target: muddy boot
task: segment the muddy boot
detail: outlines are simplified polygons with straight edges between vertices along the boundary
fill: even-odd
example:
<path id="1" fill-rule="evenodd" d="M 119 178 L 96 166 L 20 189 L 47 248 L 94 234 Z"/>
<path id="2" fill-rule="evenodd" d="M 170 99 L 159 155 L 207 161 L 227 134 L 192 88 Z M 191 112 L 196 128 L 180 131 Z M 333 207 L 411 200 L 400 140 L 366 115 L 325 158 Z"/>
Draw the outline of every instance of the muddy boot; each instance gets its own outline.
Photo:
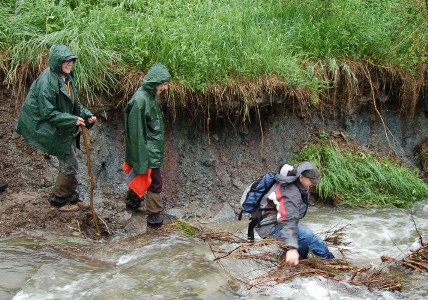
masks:
<path id="1" fill-rule="evenodd" d="M 69 202 L 67 197 L 60 197 L 55 195 L 51 195 L 48 199 L 49 203 L 53 206 L 57 207 L 61 207 Z"/>
<path id="2" fill-rule="evenodd" d="M 141 205 L 143 200 L 144 200 L 144 196 L 141 198 L 140 199 L 136 193 L 129 189 L 127 193 L 127 196 L 124 201 L 126 205 L 126 208 L 134 211 L 138 209 Z"/>
<path id="3" fill-rule="evenodd" d="M 162 226 L 164 217 L 162 213 L 164 209 L 164 207 L 162 201 L 162 197 L 160 193 L 156 193 L 148 191 L 146 196 L 147 198 L 146 207 L 148 214 L 147 221 L 147 225 L 152 228 L 158 228 Z"/>
<path id="4" fill-rule="evenodd" d="M 66 176 L 61 171 L 58 175 L 53 191 L 53 195 L 49 197 L 49 201 L 51 205 L 61 208 L 66 205 L 69 206 L 70 200 L 73 200 L 75 196 L 75 192 L 77 185 L 77 180 L 74 175 Z M 73 207 L 69 207 L 59 210 L 66 211 L 75 211 L 79 209 L 78 205 L 73 205 Z"/>
<path id="5" fill-rule="evenodd" d="M 3 192 L 8 186 L 9 185 L 5 182 L 0 182 L 0 192 Z"/>
<path id="6" fill-rule="evenodd" d="M 68 203 L 58 208 L 59 211 L 64 212 L 74 212 L 79 211 L 80 207 L 76 204 L 75 204 Z"/>
<path id="7" fill-rule="evenodd" d="M 90 208 L 90 205 L 82 200 L 80 198 L 78 193 L 76 192 L 75 191 L 73 195 L 69 197 L 69 201 L 71 203 L 69 204 L 76 205 L 81 209 L 85 210 Z"/>

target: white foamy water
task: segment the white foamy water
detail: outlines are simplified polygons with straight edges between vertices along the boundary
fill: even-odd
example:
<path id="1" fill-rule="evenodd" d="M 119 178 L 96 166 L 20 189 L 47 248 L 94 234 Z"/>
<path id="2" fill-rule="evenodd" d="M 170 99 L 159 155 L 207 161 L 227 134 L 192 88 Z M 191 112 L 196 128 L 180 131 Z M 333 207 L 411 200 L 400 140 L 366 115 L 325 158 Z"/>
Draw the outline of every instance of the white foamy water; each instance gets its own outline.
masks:
<path id="1" fill-rule="evenodd" d="M 27 299 L 207 299 L 208 295 L 216 295 L 220 299 L 228 299 L 231 293 L 224 288 L 228 280 L 221 274 L 219 266 L 215 263 L 207 245 L 202 242 L 196 242 L 190 239 L 171 235 L 155 239 L 145 244 L 126 245 L 122 250 L 119 243 L 115 244 L 109 249 L 103 249 L 92 254 L 98 259 L 105 259 L 104 263 L 99 263 L 94 264 L 89 261 L 82 261 L 59 257 L 53 261 L 42 264 L 31 276 L 13 298 L 14 300 Z"/>

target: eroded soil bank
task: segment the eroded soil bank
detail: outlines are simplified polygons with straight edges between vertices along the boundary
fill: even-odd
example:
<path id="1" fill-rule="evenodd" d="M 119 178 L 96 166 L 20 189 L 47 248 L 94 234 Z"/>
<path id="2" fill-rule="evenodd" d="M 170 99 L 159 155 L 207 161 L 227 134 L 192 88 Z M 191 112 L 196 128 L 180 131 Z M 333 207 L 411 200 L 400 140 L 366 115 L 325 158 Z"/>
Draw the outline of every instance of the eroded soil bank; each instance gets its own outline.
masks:
<path id="1" fill-rule="evenodd" d="M 254 178 L 268 170 L 274 170 L 280 160 L 289 158 L 304 145 L 315 142 L 321 138 L 337 139 L 354 143 L 377 153 L 394 153 L 409 165 L 413 164 L 414 149 L 428 137 L 426 109 L 422 106 L 413 117 L 400 116 L 397 112 L 384 107 L 380 112 L 382 117 L 368 106 L 362 106 L 345 117 L 330 118 L 318 113 L 302 116 L 279 104 L 266 107 L 261 113 L 261 123 L 256 117 L 254 122 L 244 126 L 235 126 L 222 119 L 211 122 L 211 131 L 202 130 L 198 122 L 189 122 L 186 114 L 178 115 L 174 122 L 166 118 L 166 150 L 164 170 L 164 196 L 168 214 L 185 218 L 192 218 L 203 221 L 234 217 L 238 210 L 241 192 Z M 58 164 L 56 158 L 47 156 L 24 142 L 13 130 L 16 117 L 10 104 L 10 91 L 4 88 L 0 91 L 0 180 L 8 183 L 9 187 L 0 194 L 0 237 L 24 231 L 47 231 L 68 235 L 73 234 L 96 238 L 91 212 L 61 213 L 49 205 L 47 200 L 56 178 Z M 137 234 L 145 231 L 145 212 L 135 213 L 127 212 L 123 201 L 126 192 L 125 177 L 121 170 L 124 148 L 122 111 L 103 111 L 90 108 L 99 114 L 99 121 L 89 133 L 90 138 L 92 169 L 95 178 L 94 207 L 99 219 L 102 235 L 112 236 L 118 233 Z M 89 183 L 84 151 L 79 154 L 80 169 L 78 190 L 84 199 L 89 200 Z"/>

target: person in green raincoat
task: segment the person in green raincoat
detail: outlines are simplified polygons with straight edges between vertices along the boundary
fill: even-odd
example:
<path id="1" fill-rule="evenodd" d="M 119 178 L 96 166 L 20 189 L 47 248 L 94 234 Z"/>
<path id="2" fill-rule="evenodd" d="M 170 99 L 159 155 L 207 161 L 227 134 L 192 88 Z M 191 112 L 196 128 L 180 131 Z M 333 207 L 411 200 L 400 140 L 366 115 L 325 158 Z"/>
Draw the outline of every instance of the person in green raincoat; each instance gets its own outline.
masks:
<path id="1" fill-rule="evenodd" d="M 78 164 L 75 147 L 79 148 L 80 126 L 92 127 L 97 118 L 90 111 L 81 105 L 71 74 L 73 66 L 77 58 L 65 45 L 57 44 L 51 47 L 49 54 L 49 67 L 45 69 L 33 83 L 21 109 L 15 129 L 24 139 L 28 143 L 47 154 L 57 157 L 59 162 L 59 171 L 52 194 L 49 198 L 50 204 L 57 207 L 62 211 L 75 211 L 88 208 L 88 204 L 80 200 L 76 189 L 78 183 L 76 177 L 78 170 Z"/>
<path id="2" fill-rule="evenodd" d="M 127 208 L 132 209 L 138 209 L 145 197 L 148 215 L 147 222 L 148 226 L 156 228 L 160 227 L 163 223 L 163 215 L 164 207 L 161 194 L 162 190 L 162 177 L 160 168 L 163 164 L 164 152 L 164 130 L 162 114 L 159 101 L 159 97 L 168 91 L 171 76 L 166 67 L 159 63 L 155 63 L 149 70 L 143 80 L 141 85 L 128 103 L 125 109 L 125 138 L 126 142 L 125 163 L 133 170 L 129 173 L 135 177 L 144 174 L 149 174 L 150 183 L 147 190 L 146 194 L 140 197 L 130 188 L 128 191 L 125 201 Z"/>

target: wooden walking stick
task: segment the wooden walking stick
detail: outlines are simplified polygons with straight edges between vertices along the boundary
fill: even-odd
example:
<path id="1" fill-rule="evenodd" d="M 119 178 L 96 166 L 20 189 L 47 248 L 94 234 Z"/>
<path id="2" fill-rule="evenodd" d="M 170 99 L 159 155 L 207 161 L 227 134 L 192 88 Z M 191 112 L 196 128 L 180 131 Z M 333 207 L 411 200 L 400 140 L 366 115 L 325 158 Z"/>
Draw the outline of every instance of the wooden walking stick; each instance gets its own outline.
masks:
<path id="1" fill-rule="evenodd" d="M 98 219 L 94 209 L 93 202 L 93 193 L 95 186 L 95 184 L 93 176 L 91 167 L 89 143 L 87 133 L 87 129 L 84 125 L 80 125 L 82 134 L 83 137 L 87 164 L 88 174 L 90 181 L 90 208 L 92 213 L 93 219 L 95 226 L 97 236 L 98 235 L 100 235 L 100 232 L 98 224 Z"/>

